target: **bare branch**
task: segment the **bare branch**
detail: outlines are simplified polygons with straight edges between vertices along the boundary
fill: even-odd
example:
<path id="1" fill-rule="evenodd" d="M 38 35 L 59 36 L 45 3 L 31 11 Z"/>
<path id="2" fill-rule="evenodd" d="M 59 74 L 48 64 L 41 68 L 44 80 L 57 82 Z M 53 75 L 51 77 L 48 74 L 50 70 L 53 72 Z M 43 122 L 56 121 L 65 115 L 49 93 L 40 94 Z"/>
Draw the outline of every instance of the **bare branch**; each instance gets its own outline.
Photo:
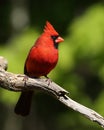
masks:
<path id="1" fill-rule="evenodd" d="M 20 91 L 27 91 L 31 89 L 32 90 L 37 90 L 49 93 L 50 94 L 54 95 L 55 98 L 68 107 L 80 113 L 92 121 L 96 122 L 102 127 L 104 127 L 104 118 L 99 114 L 93 110 L 86 107 L 76 102 L 67 96 L 67 94 L 70 93 L 55 83 L 53 82 L 51 82 L 48 86 L 48 82 L 46 82 L 46 79 L 42 79 L 38 78 L 39 79 L 33 79 L 28 77 L 28 78 L 29 79 L 25 80 L 24 81 L 25 75 L 19 74 L 15 74 L 5 71 L 7 68 L 7 60 L 2 57 L 0 57 L 0 87 L 5 88 L 5 89 L 17 92 Z"/>

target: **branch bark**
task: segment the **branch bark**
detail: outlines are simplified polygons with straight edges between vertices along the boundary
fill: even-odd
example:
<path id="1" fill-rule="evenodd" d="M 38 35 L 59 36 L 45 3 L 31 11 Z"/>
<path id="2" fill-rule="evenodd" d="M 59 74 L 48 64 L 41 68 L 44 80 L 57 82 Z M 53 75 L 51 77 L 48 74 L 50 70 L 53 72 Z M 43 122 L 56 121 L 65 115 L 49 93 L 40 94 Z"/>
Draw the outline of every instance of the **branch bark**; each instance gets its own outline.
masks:
<path id="1" fill-rule="evenodd" d="M 104 128 L 104 117 L 103 117 L 99 114 L 93 110 L 78 103 L 67 96 L 69 92 L 64 89 L 55 83 L 53 82 L 52 81 L 49 85 L 47 81 L 46 83 L 46 79 L 40 79 L 42 78 L 35 79 L 29 78 L 29 76 L 27 80 L 24 80 L 25 76 L 26 75 L 18 74 L 14 74 L 6 71 L 7 67 L 7 60 L 5 58 L 1 57 L 0 58 L 0 87 L 1 87 L 8 90 L 17 92 L 20 91 L 27 91 L 31 89 L 32 90 L 37 90 L 49 93 L 50 94 L 51 94 L 58 100 L 69 108 L 70 108 L 78 112 L 83 115 L 89 119 L 94 122 L 97 122 L 100 126 Z"/>

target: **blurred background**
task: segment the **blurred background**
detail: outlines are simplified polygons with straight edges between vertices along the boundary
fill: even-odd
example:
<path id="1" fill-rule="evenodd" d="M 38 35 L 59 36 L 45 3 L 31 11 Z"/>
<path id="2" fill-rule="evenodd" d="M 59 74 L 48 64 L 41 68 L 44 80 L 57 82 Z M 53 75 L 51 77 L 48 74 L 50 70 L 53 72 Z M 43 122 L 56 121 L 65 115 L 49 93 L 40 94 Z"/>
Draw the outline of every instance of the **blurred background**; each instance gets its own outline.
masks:
<path id="1" fill-rule="evenodd" d="M 104 1 L 102 0 L 63 0 L 43 0 L 45 1 L 37 0 L 0 0 L 0 55 L 6 57 L 9 63 L 8 67 L 8 71 L 15 73 L 23 73 L 24 63 L 29 50 L 34 43 L 37 38 L 43 31 L 46 20 L 50 21 L 56 29 L 65 40 L 64 42 L 60 44 L 59 51 L 60 55 L 58 64 L 56 68 L 48 75 L 51 79 L 64 88 L 70 92 L 70 97 L 76 101 L 86 106 L 95 110 L 99 113 L 104 116 Z M 52 97 L 46 94 L 38 93 L 34 95 L 31 111 L 30 115 L 26 117 L 22 117 L 14 114 L 14 107 L 19 97 L 20 93 L 12 92 L 0 88 L 0 130 L 84 130 L 98 130 L 102 129 L 97 124 L 90 121 L 78 113 L 66 107 Z"/>

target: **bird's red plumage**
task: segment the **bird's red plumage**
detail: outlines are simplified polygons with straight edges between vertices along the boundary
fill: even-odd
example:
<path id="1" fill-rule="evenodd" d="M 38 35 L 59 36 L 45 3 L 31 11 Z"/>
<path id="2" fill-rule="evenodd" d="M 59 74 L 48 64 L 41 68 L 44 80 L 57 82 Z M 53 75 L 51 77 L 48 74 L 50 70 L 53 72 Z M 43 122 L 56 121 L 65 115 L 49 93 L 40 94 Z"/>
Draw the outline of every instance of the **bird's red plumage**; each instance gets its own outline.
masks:
<path id="1" fill-rule="evenodd" d="M 48 21 L 47 21 L 45 26 L 44 29 L 44 33 L 50 35 L 60 35 L 58 33 Z"/>
<path id="2" fill-rule="evenodd" d="M 32 47 L 32 48 L 30 52 L 26 61 L 26 70 L 29 76 L 34 77 L 34 76 L 37 77 L 47 75 L 55 66 L 58 60 L 58 50 L 54 48 L 53 43 L 52 44 L 51 38 L 43 39 L 47 36 L 43 37 L 45 36 L 41 36 L 38 40 L 36 44 L 36 46 Z"/>
<path id="3" fill-rule="evenodd" d="M 56 47 L 58 43 L 62 42 L 63 40 L 56 31 L 53 27 L 49 22 L 46 22 L 46 23 L 43 34 L 38 38 L 34 45 L 31 49 L 28 55 L 25 63 L 24 72 L 27 75 L 31 77 L 34 77 L 47 76 L 48 73 L 56 66 L 58 59 L 58 51 L 57 47 Z M 30 105 L 29 107 L 30 103 L 29 102 L 31 101 L 32 95 L 31 97 L 32 92 L 31 91 L 29 92 L 22 92 L 22 95 L 16 106 L 15 111 L 18 114 L 24 115 L 24 116 L 28 114 L 29 113 Z M 28 106 L 27 108 L 23 108 L 26 106 Z M 25 104 L 27 105 L 24 105 Z M 26 110 L 23 110 L 24 109 Z"/>

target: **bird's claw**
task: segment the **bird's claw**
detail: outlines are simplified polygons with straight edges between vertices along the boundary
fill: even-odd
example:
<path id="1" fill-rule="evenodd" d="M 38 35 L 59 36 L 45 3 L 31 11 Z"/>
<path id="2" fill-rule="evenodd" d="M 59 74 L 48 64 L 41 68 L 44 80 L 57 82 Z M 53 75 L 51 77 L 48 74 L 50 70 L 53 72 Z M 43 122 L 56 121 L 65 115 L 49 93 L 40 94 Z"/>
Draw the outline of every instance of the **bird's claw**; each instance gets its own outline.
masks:
<path id="1" fill-rule="evenodd" d="M 45 76 L 46 78 L 45 82 L 46 81 L 49 87 L 50 83 L 52 83 L 52 81 L 49 77 Z"/>
<path id="2" fill-rule="evenodd" d="M 23 79 L 24 83 L 25 86 L 26 84 L 27 79 L 28 81 L 28 76 L 26 74 Z"/>

